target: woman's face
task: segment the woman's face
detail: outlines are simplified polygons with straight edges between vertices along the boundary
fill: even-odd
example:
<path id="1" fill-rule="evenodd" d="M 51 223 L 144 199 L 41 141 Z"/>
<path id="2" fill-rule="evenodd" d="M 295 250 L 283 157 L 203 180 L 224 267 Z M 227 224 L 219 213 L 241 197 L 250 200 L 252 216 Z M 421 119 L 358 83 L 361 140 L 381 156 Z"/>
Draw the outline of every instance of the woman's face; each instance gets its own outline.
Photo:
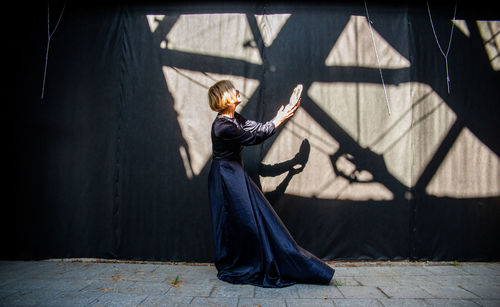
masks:
<path id="1" fill-rule="evenodd" d="M 236 101 L 235 99 L 234 103 L 236 106 L 240 104 L 241 102 L 241 98 L 239 90 L 235 89 L 236 94 L 235 95 Z"/>

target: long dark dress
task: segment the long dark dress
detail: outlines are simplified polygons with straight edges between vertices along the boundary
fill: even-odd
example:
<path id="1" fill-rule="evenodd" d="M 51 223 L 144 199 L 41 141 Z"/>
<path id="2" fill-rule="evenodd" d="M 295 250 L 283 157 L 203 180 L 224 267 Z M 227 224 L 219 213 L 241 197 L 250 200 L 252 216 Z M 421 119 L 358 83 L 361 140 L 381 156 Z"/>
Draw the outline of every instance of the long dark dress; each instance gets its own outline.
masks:
<path id="1" fill-rule="evenodd" d="M 249 178 L 242 165 L 241 152 L 243 146 L 259 144 L 275 133 L 275 127 L 272 122 L 260 123 L 243 118 L 240 114 L 236 113 L 234 118 L 218 115 L 213 123 L 211 133 L 213 149 L 212 165 L 209 175 L 209 194 L 213 225 L 215 248 L 215 265 L 218 271 L 217 277 L 221 280 L 237 284 L 250 284 L 263 287 L 284 287 L 299 283 L 309 283 L 328 284 L 333 276 L 334 270 L 311 253 L 298 246 L 281 220 L 254 182 Z"/>

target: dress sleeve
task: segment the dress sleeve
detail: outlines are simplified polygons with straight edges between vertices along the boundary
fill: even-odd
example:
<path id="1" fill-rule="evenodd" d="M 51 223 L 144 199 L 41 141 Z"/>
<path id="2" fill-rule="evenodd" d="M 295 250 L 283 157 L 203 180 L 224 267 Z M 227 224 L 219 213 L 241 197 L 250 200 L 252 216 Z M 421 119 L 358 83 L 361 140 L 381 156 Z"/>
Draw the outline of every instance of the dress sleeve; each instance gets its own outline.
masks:
<path id="1" fill-rule="evenodd" d="M 226 120 L 223 124 L 219 125 L 217 130 L 215 132 L 216 135 L 224 140 L 246 146 L 259 144 L 274 134 L 275 130 L 275 126 L 271 121 L 264 123 L 259 123 L 251 120 L 247 120 L 238 114 L 235 118 L 241 123 L 241 128 L 235 123 Z"/>
<path id="2" fill-rule="evenodd" d="M 235 116 L 240 122 L 243 129 L 252 133 L 261 134 L 266 134 L 268 133 L 269 125 L 275 126 L 270 121 L 265 123 L 262 123 L 251 120 L 248 120 L 238 113 L 236 113 Z"/>

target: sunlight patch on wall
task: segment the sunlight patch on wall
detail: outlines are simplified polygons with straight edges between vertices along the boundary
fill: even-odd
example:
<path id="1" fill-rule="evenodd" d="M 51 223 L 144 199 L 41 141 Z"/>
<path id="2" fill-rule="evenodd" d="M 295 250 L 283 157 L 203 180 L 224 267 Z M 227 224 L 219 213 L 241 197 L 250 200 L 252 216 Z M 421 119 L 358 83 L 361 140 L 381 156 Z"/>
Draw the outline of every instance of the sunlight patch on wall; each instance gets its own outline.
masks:
<path id="1" fill-rule="evenodd" d="M 500 71 L 500 21 L 477 21 L 478 28 L 483 40 L 484 45 L 489 59 L 492 67 L 496 71 Z"/>
<path id="2" fill-rule="evenodd" d="M 272 147 L 264 158 L 263 163 L 270 165 L 286 161 L 292 159 L 298 152 L 302 142 L 307 139 L 310 145 L 310 152 L 308 160 L 301 172 L 292 177 L 286 189 L 286 194 L 298 195 L 304 197 L 313 197 L 335 199 L 368 200 L 370 199 L 381 200 L 393 199 L 393 193 L 382 184 L 372 181 L 374 176 L 365 170 L 358 170 L 356 166 L 346 158 L 341 156 L 335 163 L 336 172 L 332 164 L 332 157 L 339 149 L 339 143 L 310 116 L 304 109 L 299 109 L 285 126 L 275 141 Z M 284 180 L 288 172 L 275 177 L 260 177 L 264 193 L 272 191 Z M 349 177 L 355 180 L 348 180 Z"/>
<path id="3" fill-rule="evenodd" d="M 151 33 L 155 32 L 158 26 L 163 19 L 164 19 L 165 15 L 146 15 L 147 20 L 150 28 Z"/>
<path id="4" fill-rule="evenodd" d="M 464 128 L 456 140 L 449 152 L 432 179 L 426 189 L 426 193 L 439 197 L 468 198 L 500 196 L 500 160 L 498 156 L 485 145 L 468 129 Z"/>
<path id="5" fill-rule="evenodd" d="M 411 187 L 415 184 L 420 177 L 451 128 L 455 122 L 457 117 L 455 113 L 439 95 L 427 84 L 414 82 L 416 83 L 411 83 L 412 115 L 411 139 L 412 144 L 411 153 L 412 160 L 411 181 Z"/>
<path id="6" fill-rule="evenodd" d="M 359 121 L 358 117 L 359 85 L 358 83 L 345 83 L 313 82 L 309 88 L 307 95 L 326 113 L 347 133 L 355 140 L 359 142 Z M 380 108 L 385 107 L 381 103 Z"/>
<path id="7" fill-rule="evenodd" d="M 208 55 L 226 58 L 238 59 L 257 64 L 262 64 L 262 60 L 258 49 L 252 46 L 254 43 L 254 38 L 245 14 L 188 14 L 180 16 L 168 34 L 165 47 L 168 49 L 198 54 Z"/>
<path id="8" fill-rule="evenodd" d="M 292 14 L 266 14 L 264 15 L 254 15 L 257 21 L 258 26 L 265 46 L 268 47 L 272 45 L 272 43 L 277 36 L 288 19 Z"/>
<path id="9" fill-rule="evenodd" d="M 188 148 L 179 148 L 186 170 L 186 175 L 190 178 L 199 174 L 212 154 L 211 135 L 210 137 L 211 125 L 216 115 L 210 108 L 208 104 L 207 91 L 215 82 L 224 79 L 230 80 L 240 91 L 243 101 L 238 107 L 238 111 L 242 109 L 259 85 L 259 81 L 242 77 L 201 72 L 175 68 L 167 66 L 163 66 L 163 71 L 167 85 L 174 101 L 174 108 L 178 115 L 178 120 L 181 131 Z"/>
<path id="10" fill-rule="evenodd" d="M 381 84 L 363 83 L 335 83 L 313 82 L 308 91 L 309 97 L 363 148 L 367 148 L 373 152 L 383 156 L 388 171 L 405 186 L 410 187 L 416 182 L 452 125 L 456 118 L 455 114 L 437 94 L 427 85 L 419 83 L 403 83 L 399 85 L 386 85 L 388 97 L 391 102 L 391 115 L 389 116 L 385 107 L 383 88 Z"/>
<path id="11" fill-rule="evenodd" d="M 181 156 L 186 173 L 188 179 L 192 179 L 194 177 L 193 170 L 192 170 L 190 158 L 186 150 L 185 146 L 181 145 L 179 148 L 179 152 Z"/>
<path id="12" fill-rule="evenodd" d="M 465 20 L 460 20 L 456 19 L 451 21 L 454 23 L 455 27 L 459 29 L 466 37 L 470 37 L 470 31 Z"/>
<path id="13" fill-rule="evenodd" d="M 330 66 L 344 66 L 367 67 L 376 68 L 378 65 L 368 22 L 365 16 L 351 16 L 351 17 L 329 54 L 325 61 L 325 65 Z M 396 50 L 379 34 L 373 28 L 373 33 L 377 48 L 381 68 L 399 68 L 410 67 L 410 62 Z"/>

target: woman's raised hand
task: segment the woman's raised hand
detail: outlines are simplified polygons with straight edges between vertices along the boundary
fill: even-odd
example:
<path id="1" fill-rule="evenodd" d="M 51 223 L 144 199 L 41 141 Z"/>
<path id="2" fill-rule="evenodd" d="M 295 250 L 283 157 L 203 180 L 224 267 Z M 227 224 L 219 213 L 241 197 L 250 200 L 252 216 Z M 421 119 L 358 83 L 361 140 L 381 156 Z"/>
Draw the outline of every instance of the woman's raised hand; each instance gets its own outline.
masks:
<path id="1" fill-rule="evenodd" d="M 276 125 L 274 126 L 277 127 L 288 119 L 293 116 L 298 107 L 299 107 L 301 98 L 298 98 L 298 99 L 297 103 L 293 104 L 294 105 L 288 104 L 285 106 L 281 106 L 272 122 Z"/>
<path id="2" fill-rule="evenodd" d="M 294 106 L 292 105 L 296 105 L 299 101 L 301 96 L 301 93 L 303 88 L 302 84 L 298 84 L 294 89 L 290 97 L 289 101 L 289 105 Z"/>
<path id="3" fill-rule="evenodd" d="M 301 99 L 301 93 L 303 88 L 302 84 L 298 84 L 293 91 L 288 104 L 285 106 L 281 106 L 281 107 L 278 111 L 276 117 L 271 121 L 274 123 L 275 127 L 279 127 L 278 126 L 289 118 L 293 116 L 298 107 L 299 107 Z"/>

